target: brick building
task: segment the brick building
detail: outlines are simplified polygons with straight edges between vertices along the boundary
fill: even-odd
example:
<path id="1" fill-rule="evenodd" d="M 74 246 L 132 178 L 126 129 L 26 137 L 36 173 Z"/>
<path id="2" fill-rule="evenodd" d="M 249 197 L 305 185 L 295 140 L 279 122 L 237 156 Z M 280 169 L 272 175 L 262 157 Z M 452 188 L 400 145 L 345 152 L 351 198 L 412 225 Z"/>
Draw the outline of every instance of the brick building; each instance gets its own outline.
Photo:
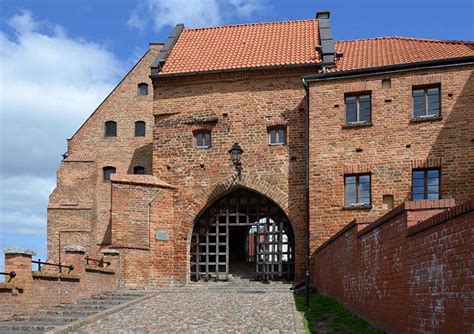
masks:
<path id="1" fill-rule="evenodd" d="M 68 142 L 68 154 L 58 169 L 58 184 L 50 198 L 48 210 L 48 256 L 54 259 L 61 257 L 60 249 L 68 244 L 83 245 L 92 255 L 106 247 L 121 251 L 122 284 L 129 287 L 149 287 L 188 282 L 192 280 L 226 279 L 244 272 L 260 279 L 287 279 L 299 282 L 303 278 L 308 244 L 310 253 L 354 218 L 376 217 L 407 200 L 444 199 L 467 200 L 474 197 L 474 127 L 472 123 L 474 102 L 474 43 L 395 37 L 345 41 L 333 41 L 328 12 L 320 12 L 315 19 L 192 29 L 177 25 L 165 44 L 154 44 Z M 243 151 L 239 162 L 231 160 L 229 151 L 236 142 Z"/>

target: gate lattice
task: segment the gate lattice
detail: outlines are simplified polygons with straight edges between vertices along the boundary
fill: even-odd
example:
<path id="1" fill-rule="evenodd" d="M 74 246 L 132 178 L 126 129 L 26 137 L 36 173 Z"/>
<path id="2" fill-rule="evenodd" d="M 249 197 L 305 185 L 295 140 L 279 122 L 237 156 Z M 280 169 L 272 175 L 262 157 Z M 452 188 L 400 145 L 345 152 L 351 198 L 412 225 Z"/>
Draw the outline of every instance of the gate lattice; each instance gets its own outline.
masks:
<path id="1" fill-rule="evenodd" d="M 223 197 L 206 210 L 197 220 L 194 227 L 191 240 L 191 259 L 190 268 L 191 280 L 195 281 L 221 280 L 227 280 L 229 273 L 229 227 L 236 226 L 248 226 L 250 234 L 255 235 L 255 248 L 253 252 L 255 256 L 256 275 L 255 280 L 275 280 L 282 279 L 291 280 L 293 276 L 293 259 L 294 237 L 290 222 L 285 213 L 272 201 L 265 197 L 246 189 L 241 189 L 233 192 Z"/>

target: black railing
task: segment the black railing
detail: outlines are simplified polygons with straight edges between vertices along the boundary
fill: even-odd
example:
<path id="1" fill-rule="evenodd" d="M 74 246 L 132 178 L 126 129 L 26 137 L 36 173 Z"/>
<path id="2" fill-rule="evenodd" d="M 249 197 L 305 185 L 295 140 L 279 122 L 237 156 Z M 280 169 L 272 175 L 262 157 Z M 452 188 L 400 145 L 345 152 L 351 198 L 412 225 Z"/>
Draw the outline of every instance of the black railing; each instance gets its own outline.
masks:
<path id="1" fill-rule="evenodd" d="M 105 261 L 102 259 L 95 259 L 88 257 L 86 257 L 86 265 L 89 265 L 89 261 L 98 263 L 98 266 L 103 266 L 105 263 L 107 268 L 111 263 L 110 261 Z"/>
<path id="2" fill-rule="evenodd" d="M 66 265 L 53 263 L 43 262 L 40 259 L 36 260 L 38 261 L 34 260 L 30 262 L 34 263 L 38 265 L 38 271 L 40 271 L 42 270 L 42 266 L 46 265 L 58 267 L 59 268 L 59 272 L 62 273 L 62 268 L 68 268 L 69 270 L 69 272 L 73 270 L 74 270 L 74 265 Z"/>
<path id="3" fill-rule="evenodd" d="M 0 275 L 10 276 L 10 278 L 12 278 L 16 277 L 16 272 L 12 271 L 10 272 L 0 272 Z"/>

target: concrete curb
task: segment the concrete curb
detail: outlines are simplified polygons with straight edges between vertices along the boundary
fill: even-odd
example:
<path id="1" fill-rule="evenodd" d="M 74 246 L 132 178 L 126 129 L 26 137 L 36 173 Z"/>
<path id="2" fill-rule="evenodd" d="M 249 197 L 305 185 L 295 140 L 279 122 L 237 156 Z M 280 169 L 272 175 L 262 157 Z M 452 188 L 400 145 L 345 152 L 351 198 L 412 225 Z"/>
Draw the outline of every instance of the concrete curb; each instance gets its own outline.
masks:
<path id="1" fill-rule="evenodd" d="M 84 318 L 75 321 L 63 326 L 59 327 L 46 332 L 46 333 L 50 334 L 69 333 L 87 324 L 97 321 L 106 317 L 112 314 L 116 313 L 136 304 L 143 302 L 156 296 L 160 293 L 158 292 L 151 292 L 144 296 L 116 306 L 102 311 Z"/>
<path id="2" fill-rule="evenodd" d="M 294 308 L 293 311 L 295 323 L 295 333 L 302 334 L 305 332 L 303 321 L 303 316 L 302 312 L 298 311 L 297 308 L 296 303 L 294 299 L 295 294 L 292 294 L 291 297 Z"/>

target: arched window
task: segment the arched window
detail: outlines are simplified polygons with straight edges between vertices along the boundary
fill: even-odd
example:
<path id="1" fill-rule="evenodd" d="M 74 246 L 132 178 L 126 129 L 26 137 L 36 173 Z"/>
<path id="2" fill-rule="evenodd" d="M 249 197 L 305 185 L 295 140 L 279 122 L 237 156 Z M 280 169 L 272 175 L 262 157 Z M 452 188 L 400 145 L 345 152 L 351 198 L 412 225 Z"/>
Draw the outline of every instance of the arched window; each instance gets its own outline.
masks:
<path id="1" fill-rule="evenodd" d="M 276 126 L 268 128 L 269 142 L 270 145 L 282 145 L 286 144 L 286 127 L 284 126 Z"/>
<path id="2" fill-rule="evenodd" d="M 140 96 L 144 96 L 148 95 L 148 84 L 146 83 L 139 83 L 138 86 L 138 95 Z"/>
<path id="3" fill-rule="evenodd" d="M 199 130 L 201 131 L 196 131 L 194 135 L 195 135 L 195 147 L 198 148 L 209 148 L 211 145 L 211 132 L 207 130 Z"/>
<path id="4" fill-rule="evenodd" d="M 111 174 L 115 174 L 116 172 L 116 168 L 111 166 L 105 166 L 107 167 L 103 167 L 103 180 L 105 181 L 109 181 L 111 176 Z"/>
<path id="5" fill-rule="evenodd" d="M 145 168 L 142 166 L 135 166 L 134 169 L 134 174 L 145 174 Z"/>
<path id="6" fill-rule="evenodd" d="M 138 137 L 144 137 L 145 135 L 146 130 L 145 123 L 144 121 L 138 121 L 136 122 L 135 123 L 135 136 Z"/>
<path id="7" fill-rule="evenodd" d="M 117 136 L 117 123 L 114 121 L 109 121 L 105 122 L 105 136 L 108 137 L 113 137 Z"/>

